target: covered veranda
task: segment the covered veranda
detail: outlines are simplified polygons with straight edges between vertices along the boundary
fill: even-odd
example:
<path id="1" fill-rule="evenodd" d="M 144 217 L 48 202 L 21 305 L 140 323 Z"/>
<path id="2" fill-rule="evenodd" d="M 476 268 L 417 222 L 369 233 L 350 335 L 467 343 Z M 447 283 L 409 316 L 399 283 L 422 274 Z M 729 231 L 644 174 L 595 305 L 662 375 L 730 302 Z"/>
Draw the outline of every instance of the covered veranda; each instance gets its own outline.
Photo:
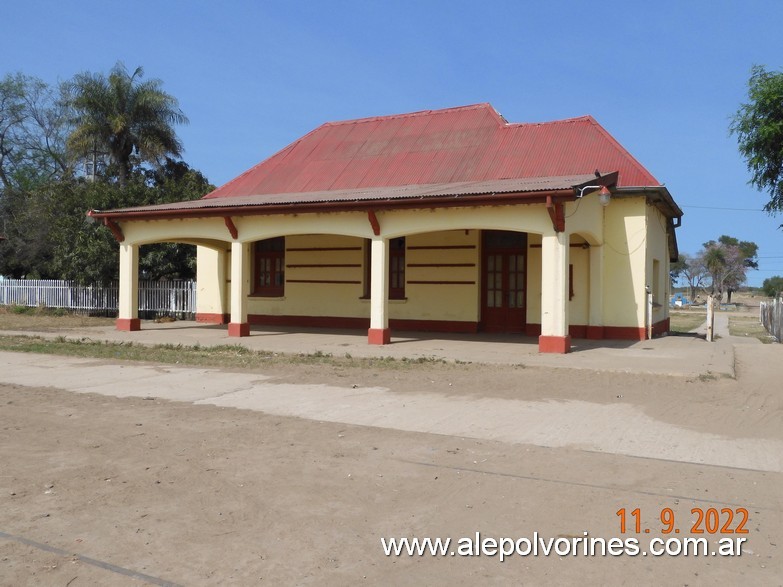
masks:
<path id="1" fill-rule="evenodd" d="M 276 196 L 226 198 L 110 211 L 92 211 L 90 215 L 102 219 L 120 242 L 120 305 L 117 329 L 130 331 L 139 330 L 137 291 L 139 247 L 149 243 L 170 241 L 194 244 L 214 253 L 216 271 L 225 270 L 225 284 L 219 284 L 220 315 L 228 315 L 228 336 L 249 337 L 253 243 L 281 236 L 331 234 L 368 240 L 369 246 L 370 287 L 367 341 L 373 345 L 387 345 L 393 337 L 389 325 L 389 275 L 390 241 L 398 237 L 452 230 L 496 230 L 540 235 L 540 333 L 537 350 L 547 353 L 567 353 L 571 348 L 569 329 L 569 259 L 572 235 L 578 235 L 590 248 L 588 336 L 603 327 L 603 265 L 602 258 L 603 210 L 598 197 L 598 189 L 616 183 L 616 172 L 598 178 L 588 175 L 563 177 L 469 182 L 431 186 L 409 186 L 321 193 L 287 194 Z"/>

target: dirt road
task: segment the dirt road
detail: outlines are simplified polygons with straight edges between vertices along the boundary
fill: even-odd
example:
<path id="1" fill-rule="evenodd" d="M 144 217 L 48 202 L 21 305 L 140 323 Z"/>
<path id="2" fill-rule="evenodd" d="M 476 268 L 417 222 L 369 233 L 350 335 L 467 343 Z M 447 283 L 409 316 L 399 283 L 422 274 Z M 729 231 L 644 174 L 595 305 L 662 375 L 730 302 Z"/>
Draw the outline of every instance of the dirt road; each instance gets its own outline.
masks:
<path id="1" fill-rule="evenodd" d="M 0 385 L 0 533 L 0 583 L 4 585 L 90 585 L 471 584 L 781 584 L 780 528 L 783 524 L 783 473 L 594 452 L 575 445 L 557 448 L 314 420 L 210 405 L 73 393 L 55 388 Z M 561 370 L 435 365 L 403 371 L 368 372 L 301 366 L 294 371 L 266 373 L 280 382 L 380 386 L 404 398 L 422 391 L 447 398 L 496 397 L 556 403 L 576 399 L 597 404 L 625 403 L 637 407 L 653 420 L 731 440 L 783 441 L 780 390 L 769 385 L 778 368 L 755 354 L 739 355 L 739 380 L 705 380 Z M 381 537 L 506 537 L 603 537 L 637 537 L 643 543 L 662 534 L 661 510 L 670 507 L 685 537 L 696 519 L 691 509 L 748 509 L 747 540 L 742 557 L 600 556 L 511 556 L 501 563 L 496 556 L 384 556 Z M 641 510 L 642 534 L 620 534 L 618 510 Z M 721 536 L 706 534 L 712 549 Z"/>

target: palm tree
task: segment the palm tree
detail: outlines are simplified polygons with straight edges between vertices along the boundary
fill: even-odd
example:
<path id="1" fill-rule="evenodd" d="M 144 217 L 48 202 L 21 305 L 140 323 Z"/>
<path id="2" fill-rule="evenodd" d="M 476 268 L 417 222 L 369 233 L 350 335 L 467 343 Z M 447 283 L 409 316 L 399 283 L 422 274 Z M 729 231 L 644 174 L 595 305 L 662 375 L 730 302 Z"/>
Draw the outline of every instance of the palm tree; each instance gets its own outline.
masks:
<path id="1" fill-rule="evenodd" d="M 133 155 L 146 162 L 157 163 L 167 155 L 181 157 L 182 146 L 173 128 L 175 124 L 187 124 L 188 120 L 179 108 L 178 100 L 162 90 L 162 82 L 158 79 L 142 81 L 143 70 L 140 66 L 130 75 L 123 64 L 118 62 L 112 69 L 108 78 L 102 74 L 83 73 L 76 76 L 70 85 L 70 103 L 74 113 L 74 129 L 68 138 L 67 144 L 71 152 L 78 157 L 92 156 L 97 152 L 107 154 L 111 162 L 117 166 L 120 185 L 124 186 L 132 169 L 131 160 Z"/>

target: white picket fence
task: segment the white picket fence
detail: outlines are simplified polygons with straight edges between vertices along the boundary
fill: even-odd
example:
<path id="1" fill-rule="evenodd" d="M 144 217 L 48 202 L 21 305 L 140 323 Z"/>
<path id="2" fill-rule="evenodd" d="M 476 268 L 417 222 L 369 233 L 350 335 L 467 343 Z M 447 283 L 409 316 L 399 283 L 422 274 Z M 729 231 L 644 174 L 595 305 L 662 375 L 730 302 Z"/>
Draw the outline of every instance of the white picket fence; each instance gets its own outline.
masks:
<path id="1" fill-rule="evenodd" d="M 0 281 L 0 305 L 13 305 L 33 307 L 61 308 L 76 312 L 109 314 L 116 313 L 118 308 L 119 288 L 116 281 L 106 286 L 95 285 L 83 286 L 71 281 L 59 280 L 14 280 L 5 279 Z M 172 280 L 168 281 L 139 281 L 139 312 L 145 317 L 152 315 L 175 315 L 181 317 L 194 317 L 196 310 L 196 282 L 188 280 Z"/>
<path id="2" fill-rule="evenodd" d="M 760 302 L 760 320 L 765 329 L 781 343 L 783 340 L 783 298 L 778 298 L 769 302 Z"/>

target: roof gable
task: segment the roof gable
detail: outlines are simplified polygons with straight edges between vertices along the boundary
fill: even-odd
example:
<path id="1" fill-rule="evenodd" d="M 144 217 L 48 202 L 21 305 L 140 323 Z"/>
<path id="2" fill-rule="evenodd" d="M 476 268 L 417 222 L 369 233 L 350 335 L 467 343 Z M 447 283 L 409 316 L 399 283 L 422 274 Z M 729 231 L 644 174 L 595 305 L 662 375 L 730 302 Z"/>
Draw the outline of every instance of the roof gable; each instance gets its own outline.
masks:
<path id="1" fill-rule="evenodd" d="M 460 182 L 576 175 L 591 173 L 597 169 L 619 171 L 619 186 L 656 186 L 660 183 L 590 116 L 544 123 L 508 124 L 489 103 L 462 107 L 329 123 L 322 125 L 205 197 L 209 198 Z"/>

